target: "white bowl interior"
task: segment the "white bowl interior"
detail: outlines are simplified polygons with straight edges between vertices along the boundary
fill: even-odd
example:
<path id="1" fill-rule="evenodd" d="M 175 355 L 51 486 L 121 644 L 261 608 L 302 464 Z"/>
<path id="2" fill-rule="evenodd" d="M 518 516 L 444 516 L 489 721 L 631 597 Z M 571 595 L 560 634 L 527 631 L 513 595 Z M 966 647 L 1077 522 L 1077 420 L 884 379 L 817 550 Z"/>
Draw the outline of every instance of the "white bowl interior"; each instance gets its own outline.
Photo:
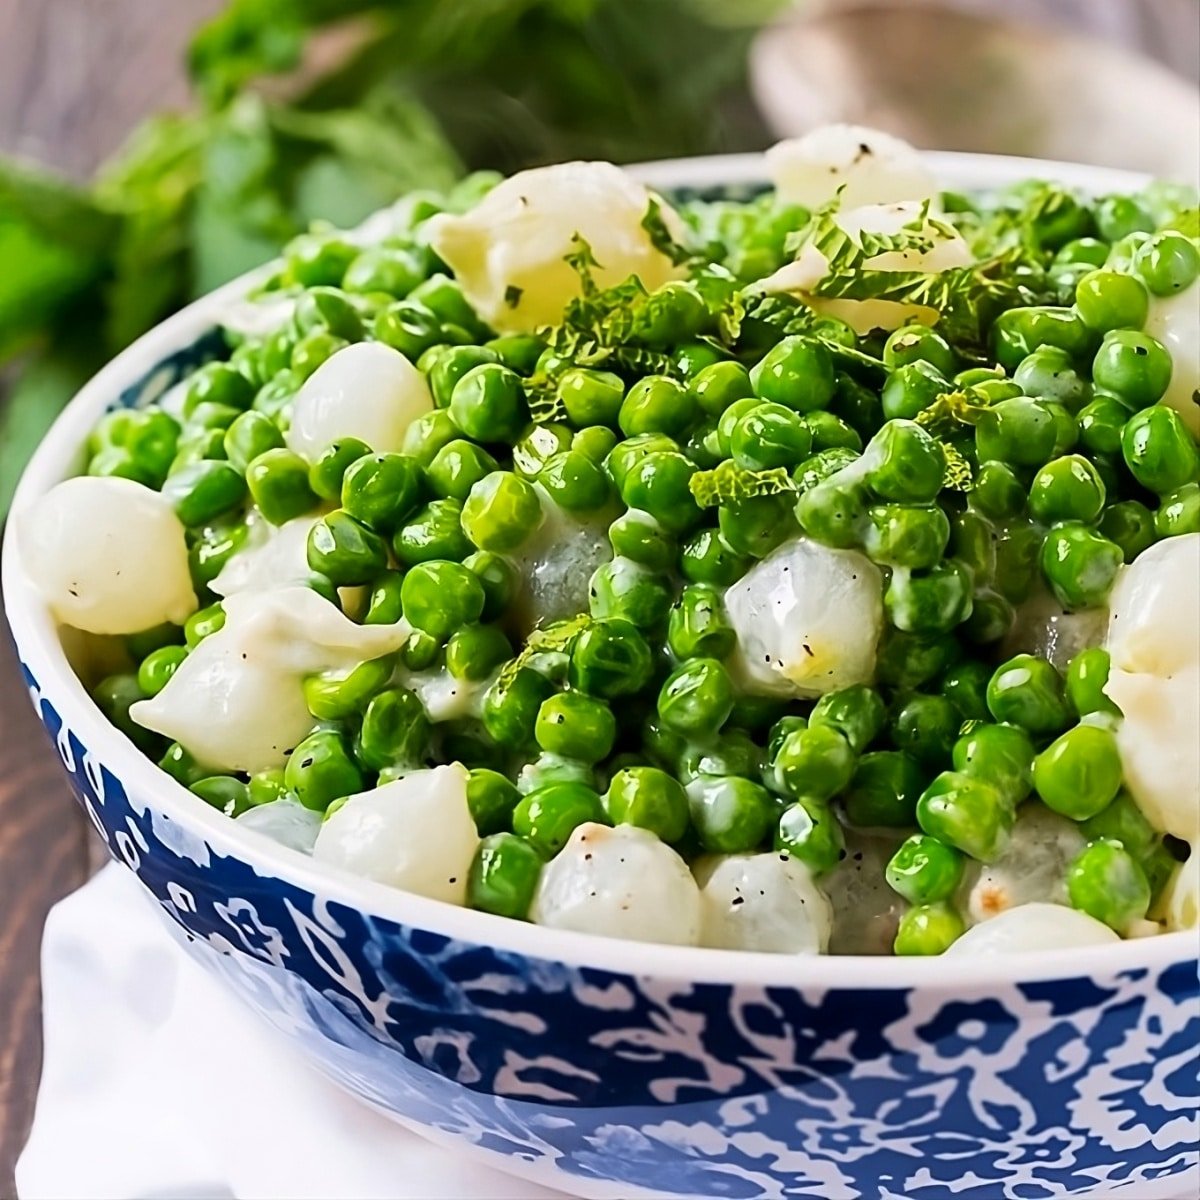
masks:
<path id="1" fill-rule="evenodd" d="M 1114 971 L 1159 966 L 1196 957 L 1196 933 L 1178 932 L 1125 943 L 1119 949 L 1086 947 L 1057 953 L 1028 952 L 1001 957 L 934 960 L 857 956 L 804 957 L 635 943 L 543 928 L 426 899 L 327 867 L 239 826 L 189 792 L 139 752 L 99 711 L 67 662 L 54 619 L 25 576 L 12 529 L 25 509 L 54 485 L 80 470 L 83 442 L 92 426 L 124 390 L 142 380 L 158 363 L 212 329 L 223 309 L 243 297 L 260 271 L 234 281 L 165 321 L 121 354 L 84 387 L 59 418 L 34 455 L 17 489 L 3 551 L 2 576 L 7 613 L 23 658 L 68 727 L 122 783 L 136 808 L 148 802 L 184 829 L 201 836 L 217 853 L 247 862 L 265 877 L 277 877 L 381 918 L 519 954 L 581 966 L 686 981 L 773 986 L 904 988 L 919 986 L 949 992 L 980 983 L 1111 975 Z M 926 157 L 945 187 L 981 191 L 1031 177 L 1049 178 L 1094 194 L 1136 190 L 1148 182 L 1144 176 L 1124 171 L 1037 160 L 941 152 Z M 707 187 L 765 181 L 762 155 L 748 154 L 645 163 L 629 170 L 655 187 Z"/>

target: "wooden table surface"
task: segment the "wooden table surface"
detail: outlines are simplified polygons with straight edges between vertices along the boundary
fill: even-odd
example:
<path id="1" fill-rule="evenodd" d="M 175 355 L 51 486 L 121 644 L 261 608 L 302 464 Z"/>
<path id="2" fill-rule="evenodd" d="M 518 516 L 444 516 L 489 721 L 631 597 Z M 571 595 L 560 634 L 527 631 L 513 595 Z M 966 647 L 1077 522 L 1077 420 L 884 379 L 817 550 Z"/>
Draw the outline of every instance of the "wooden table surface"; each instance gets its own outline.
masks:
<path id="1" fill-rule="evenodd" d="M 179 62 L 188 29 L 222 4 L 217 0 L 0 0 L 0 153 L 20 152 L 83 178 L 110 152 L 144 113 L 187 100 Z M 41 1065 L 41 1013 L 38 962 L 43 923 L 49 907 L 80 884 L 104 861 L 104 853 L 70 794 L 56 755 L 35 716 L 19 674 L 7 625 L 0 616 L 0 1198 L 14 1197 L 13 1166 L 28 1134 Z"/>

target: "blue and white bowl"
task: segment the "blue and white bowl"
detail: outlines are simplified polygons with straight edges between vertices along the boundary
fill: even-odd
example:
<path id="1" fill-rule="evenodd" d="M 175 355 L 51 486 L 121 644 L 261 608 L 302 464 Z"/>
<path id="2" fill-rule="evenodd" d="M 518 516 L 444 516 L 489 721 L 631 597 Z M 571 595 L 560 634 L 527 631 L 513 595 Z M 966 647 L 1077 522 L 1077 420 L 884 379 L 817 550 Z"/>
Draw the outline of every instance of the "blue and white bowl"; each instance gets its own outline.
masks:
<path id="1" fill-rule="evenodd" d="M 544 929 L 434 902 L 338 873 L 240 828 L 161 772 L 103 718 L 73 673 L 53 620 L 25 579 L 11 537 L 3 558 L 3 591 L 30 695 L 85 809 L 115 858 L 134 871 L 199 962 L 218 975 L 328 1076 L 375 1107 L 433 1138 L 484 1154 L 505 1169 L 583 1197 L 686 1196 L 1023 1200 L 1103 1192 L 1144 1198 L 1193 1194 L 1200 1162 L 1200 981 L 1195 934 L 1177 933 L 1105 949 L 948 960 L 794 957 L 633 944 Z M 14 508 L 18 512 L 81 465 L 85 434 L 104 410 L 155 396 L 212 351 L 218 316 L 249 287 L 244 279 L 195 304 L 138 341 L 86 387 L 57 422 L 25 474 Z M 1084 167 L 946 154 L 929 156 L 945 185 L 968 190 L 1046 174 L 1097 192 L 1133 189 L 1141 179 Z M 650 165 L 640 175 L 667 191 L 730 195 L 762 183 L 762 160 L 751 156 Z"/>

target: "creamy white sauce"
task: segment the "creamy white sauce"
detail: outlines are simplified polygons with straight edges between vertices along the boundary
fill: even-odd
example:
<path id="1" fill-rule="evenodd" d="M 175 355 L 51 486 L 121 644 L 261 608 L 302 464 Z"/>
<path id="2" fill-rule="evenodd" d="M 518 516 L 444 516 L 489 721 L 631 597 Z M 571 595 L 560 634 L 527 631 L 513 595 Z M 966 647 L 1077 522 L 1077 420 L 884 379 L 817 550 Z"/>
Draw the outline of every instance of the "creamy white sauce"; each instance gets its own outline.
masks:
<path id="1" fill-rule="evenodd" d="M 247 516 L 247 538 L 241 547 L 232 555 L 209 587 L 218 596 L 227 597 L 243 592 L 271 590 L 305 585 L 313 573 L 307 561 L 307 541 L 310 530 L 320 519 L 320 513 L 295 518 L 279 526 L 272 525 L 253 508 Z"/>
<path id="2" fill-rule="evenodd" d="M 150 488 L 122 478 L 80 476 L 58 484 L 14 519 L 21 560 L 27 575 L 59 622 L 87 633 L 123 635 L 139 632 L 167 622 L 181 624 L 198 606 L 190 578 L 184 528 L 166 497 Z"/>
<path id="3" fill-rule="evenodd" d="M 570 162 L 520 172 L 497 185 L 469 212 L 461 216 L 438 214 L 426 224 L 432 247 L 452 269 L 467 298 L 481 318 L 498 332 L 525 332 L 558 322 L 567 304 L 581 294 L 580 276 L 564 259 L 577 249 L 576 234 L 588 243 L 598 265 L 592 268 L 593 277 L 600 287 L 612 286 L 635 274 L 649 291 L 684 273 L 655 247 L 643 225 L 653 194 L 613 164 L 605 162 Z M 659 201 L 662 216 L 674 238 L 682 237 L 682 223 L 666 203 Z"/>
<path id="4" fill-rule="evenodd" d="M 399 649 L 412 630 L 404 621 L 388 626 L 360 626 L 349 620 L 337 608 L 308 588 L 286 588 L 272 591 L 239 593 L 225 600 L 226 624 L 194 648 L 159 695 L 132 705 L 133 720 L 180 743 L 200 762 L 217 771 L 257 771 L 285 765 L 288 753 L 316 724 L 305 703 L 303 684 L 306 677 L 320 672 L 344 670 Z"/>

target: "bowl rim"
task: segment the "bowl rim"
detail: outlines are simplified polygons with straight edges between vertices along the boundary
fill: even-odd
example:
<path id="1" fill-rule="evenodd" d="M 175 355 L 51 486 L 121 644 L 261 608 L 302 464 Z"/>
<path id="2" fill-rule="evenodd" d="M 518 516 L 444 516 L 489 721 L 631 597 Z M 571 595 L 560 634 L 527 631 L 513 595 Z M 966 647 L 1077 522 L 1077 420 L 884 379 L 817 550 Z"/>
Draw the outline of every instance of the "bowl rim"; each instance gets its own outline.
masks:
<path id="1" fill-rule="evenodd" d="M 18 650 L 65 724 L 118 779 L 132 800 L 143 801 L 188 832 L 199 835 L 214 854 L 242 861 L 261 876 L 273 877 L 377 918 L 507 953 L 584 969 L 716 985 L 936 990 L 950 992 L 1025 982 L 1160 969 L 1196 958 L 1198 946 L 1194 930 L 1168 933 L 1111 946 L 929 960 L 888 956 L 799 956 L 634 942 L 542 927 L 436 901 L 355 876 L 283 846 L 236 823 L 199 799 L 139 752 L 130 740 L 108 723 L 70 667 L 50 613 L 22 571 L 14 528 L 24 511 L 49 488 L 78 470 L 83 441 L 96 419 L 126 389 L 213 327 L 221 311 L 241 298 L 270 269 L 260 267 L 200 299 L 144 334 L 89 381 L 60 415 L 26 467 L 15 494 L 0 564 L 5 605 Z M 1030 177 L 1047 178 L 1094 193 L 1136 190 L 1148 181 L 1144 174 L 1054 161 L 934 151 L 923 156 L 941 183 L 965 189 L 988 189 Z M 640 180 L 657 187 L 705 187 L 766 181 L 765 159 L 758 153 L 656 161 L 628 168 Z"/>

